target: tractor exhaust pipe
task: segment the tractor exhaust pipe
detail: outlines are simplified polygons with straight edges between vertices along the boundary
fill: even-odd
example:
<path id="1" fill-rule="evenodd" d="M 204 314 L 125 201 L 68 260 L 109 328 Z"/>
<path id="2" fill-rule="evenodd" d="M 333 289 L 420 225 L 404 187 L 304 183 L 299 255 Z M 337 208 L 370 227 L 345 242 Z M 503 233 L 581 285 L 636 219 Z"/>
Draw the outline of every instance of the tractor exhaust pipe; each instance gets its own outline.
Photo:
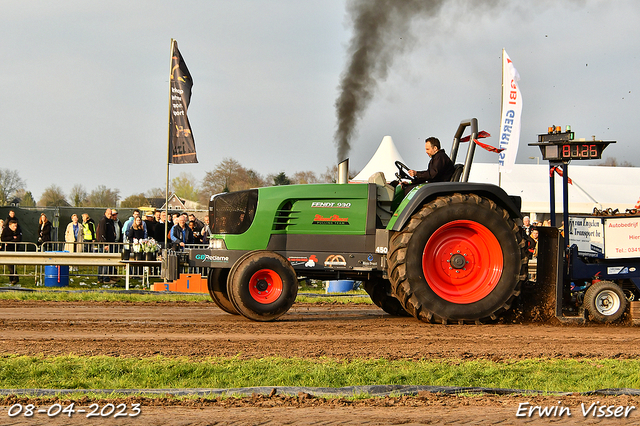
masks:
<path id="1" fill-rule="evenodd" d="M 349 175 L 349 159 L 347 158 L 338 164 L 338 170 L 337 183 L 340 184 L 346 184 L 348 183 Z"/>

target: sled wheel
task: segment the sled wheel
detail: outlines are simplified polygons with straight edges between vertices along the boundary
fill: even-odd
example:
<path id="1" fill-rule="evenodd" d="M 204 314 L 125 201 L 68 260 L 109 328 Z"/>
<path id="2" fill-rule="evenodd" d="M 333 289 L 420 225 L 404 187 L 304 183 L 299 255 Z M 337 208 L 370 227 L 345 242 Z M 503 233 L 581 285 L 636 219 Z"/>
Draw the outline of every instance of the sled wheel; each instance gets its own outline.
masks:
<path id="1" fill-rule="evenodd" d="M 387 313 L 394 316 L 409 316 L 409 315 L 395 296 L 391 291 L 391 283 L 387 280 L 378 277 L 365 281 L 364 282 L 364 288 L 371 298 L 373 303 Z"/>
<path id="2" fill-rule="evenodd" d="M 402 230 L 391 236 L 388 269 L 392 290 L 407 312 L 424 322 L 477 322 L 496 319 L 501 312 L 510 308 L 514 298 L 518 296 L 522 282 L 526 279 L 528 262 L 525 244 L 518 227 L 505 210 L 499 207 L 492 200 L 473 194 L 454 194 L 433 200 L 414 213 Z"/>
<path id="3" fill-rule="evenodd" d="M 600 281 L 590 286 L 585 293 L 584 305 L 590 314 L 593 320 L 601 323 L 612 322 L 620 318 L 623 314 L 627 305 L 627 301 L 621 288 L 613 282 L 609 281 Z"/>
<path id="4" fill-rule="evenodd" d="M 207 284 L 209 293 L 213 301 L 219 308 L 228 313 L 238 315 L 237 311 L 229 299 L 227 291 L 227 278 L 229 274 L 229 269 L 223 268 L 213 268 L 209 271 Z"/>
<path id="5" fill-rule="evenodd" d="M 297 275 L 287 259 L 277 253 L 268 251 L 254 251 L 244 255 L 236 262 L 230 272 L 227 282 L 228 297 L 239 314 L 256 321 L 273 321 L 288 311 L 293 304 L 297 295 L 298 287 Z"/>

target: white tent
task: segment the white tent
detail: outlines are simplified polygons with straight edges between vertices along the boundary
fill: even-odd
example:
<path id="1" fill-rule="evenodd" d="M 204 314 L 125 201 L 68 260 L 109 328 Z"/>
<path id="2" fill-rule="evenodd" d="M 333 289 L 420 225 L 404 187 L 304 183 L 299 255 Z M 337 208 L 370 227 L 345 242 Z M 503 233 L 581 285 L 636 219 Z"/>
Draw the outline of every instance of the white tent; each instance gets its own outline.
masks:
<path id="1" fill-rule="evenodd" d="M 395 165 L 395 161 L 399 161 L 405 164 L 407 164 L 398 151 L 391 137 L 386 135 L 382 140 L 376 152 L 363 169 L 350 181 L 357 182 L 367 182 L 369 177 L 376 172 L 383 172 L 387 182 L 394 180 L 397 169 Z"/>
<path id="2" fill-rule="evenodd" d="M 578 165 L 578 162 L 571 162 L 568 167 L 569 177 L 573 183 L 568 185 L 569 199 L 569 214 L 591 214 L 595 206 L 599 209 L 617 209 L 622 212 L 635 207 L 640 196 L 640 188 L 637 184 L 640 180 L 640 168 L 630 167 L 615 167 Z M 498 184 L 510 195 L 519 195 L 522 199 L 522 213 L 550 213 L 550 197 L 549 166 L 545 164 L 536 165 L 530 164 L 515 164 L 512 173 L 503 173 L 499 180 L 498 164 L 473 163 L 468 181 Z M 562 212 L 562 177 L 556 174 L 555 180 L 556 213 Z"/>

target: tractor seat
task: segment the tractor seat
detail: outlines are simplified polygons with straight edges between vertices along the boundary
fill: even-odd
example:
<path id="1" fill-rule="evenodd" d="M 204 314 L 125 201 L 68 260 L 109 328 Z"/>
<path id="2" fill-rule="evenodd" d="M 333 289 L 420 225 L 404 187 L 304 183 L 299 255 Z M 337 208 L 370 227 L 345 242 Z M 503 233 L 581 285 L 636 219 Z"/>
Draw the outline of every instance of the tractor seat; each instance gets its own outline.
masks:
<path id="1" fill-rule="evenodd" d="M 369 177 L 368 180 L 369 183 L 375 183 L 377 188 L 377 192 L 378 200 L 383 201 L 391 202 L 394 200 L 395 192 L 395 188 L 387 183 L 383 172 L 376 172 Z"/>
<path id="2" fill-rule="evenodd" d="M 450 182 L 459 182 L 461 178 L 463 172 L 464 166 L 463 164 L 455 164 L 454 167 L 454 171 L 450 180 Z"/>

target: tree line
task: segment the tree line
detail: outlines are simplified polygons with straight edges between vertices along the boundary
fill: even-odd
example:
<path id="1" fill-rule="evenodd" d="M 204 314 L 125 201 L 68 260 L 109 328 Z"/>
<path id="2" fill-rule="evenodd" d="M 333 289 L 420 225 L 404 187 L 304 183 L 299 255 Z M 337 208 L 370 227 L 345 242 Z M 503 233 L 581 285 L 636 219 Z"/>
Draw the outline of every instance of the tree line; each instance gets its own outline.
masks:
<path id="1" fill-rule="evenodd" d="M 336 181 L 337 166 L 327 167 L 326 171 L 319 175 L 312 171 L 298 171 L 288 176 L 284 171 L 274 174 L 262 175 L 255 170 L 243 167 L 238 161 L 232 158 L 225 158 L 212 170 L 207 172 L 200 181 L 192 175 L 184 172 L 170 181 L 170 193 L 174 193 L 182 199 L 196 201 L 206 206 L 211 195 L 223 192 L 236 191 L 259 187 L 294 184 L 329 183 Z M 148 205 L 148 198 L 165 198 L 165 186 L 148 189 L 145 193 L 132 194 L 122 199 L 119 190 L 101 184 L 90 192 L 81 184 L 75 184 L 67 195 L 59 185 L 52 184 L 45 189 L 37 201 L 27 187 L 17 170 L 0 169 L 0 206 L 12 204 L 17 198 L 21 207 L 61 207 L 65 206 L 80 207 L 93 207 L 116 206 L 120 200 L 119 207 L 132 208 Z M 358 172 L 351 172 L 351 178 Z"/>

